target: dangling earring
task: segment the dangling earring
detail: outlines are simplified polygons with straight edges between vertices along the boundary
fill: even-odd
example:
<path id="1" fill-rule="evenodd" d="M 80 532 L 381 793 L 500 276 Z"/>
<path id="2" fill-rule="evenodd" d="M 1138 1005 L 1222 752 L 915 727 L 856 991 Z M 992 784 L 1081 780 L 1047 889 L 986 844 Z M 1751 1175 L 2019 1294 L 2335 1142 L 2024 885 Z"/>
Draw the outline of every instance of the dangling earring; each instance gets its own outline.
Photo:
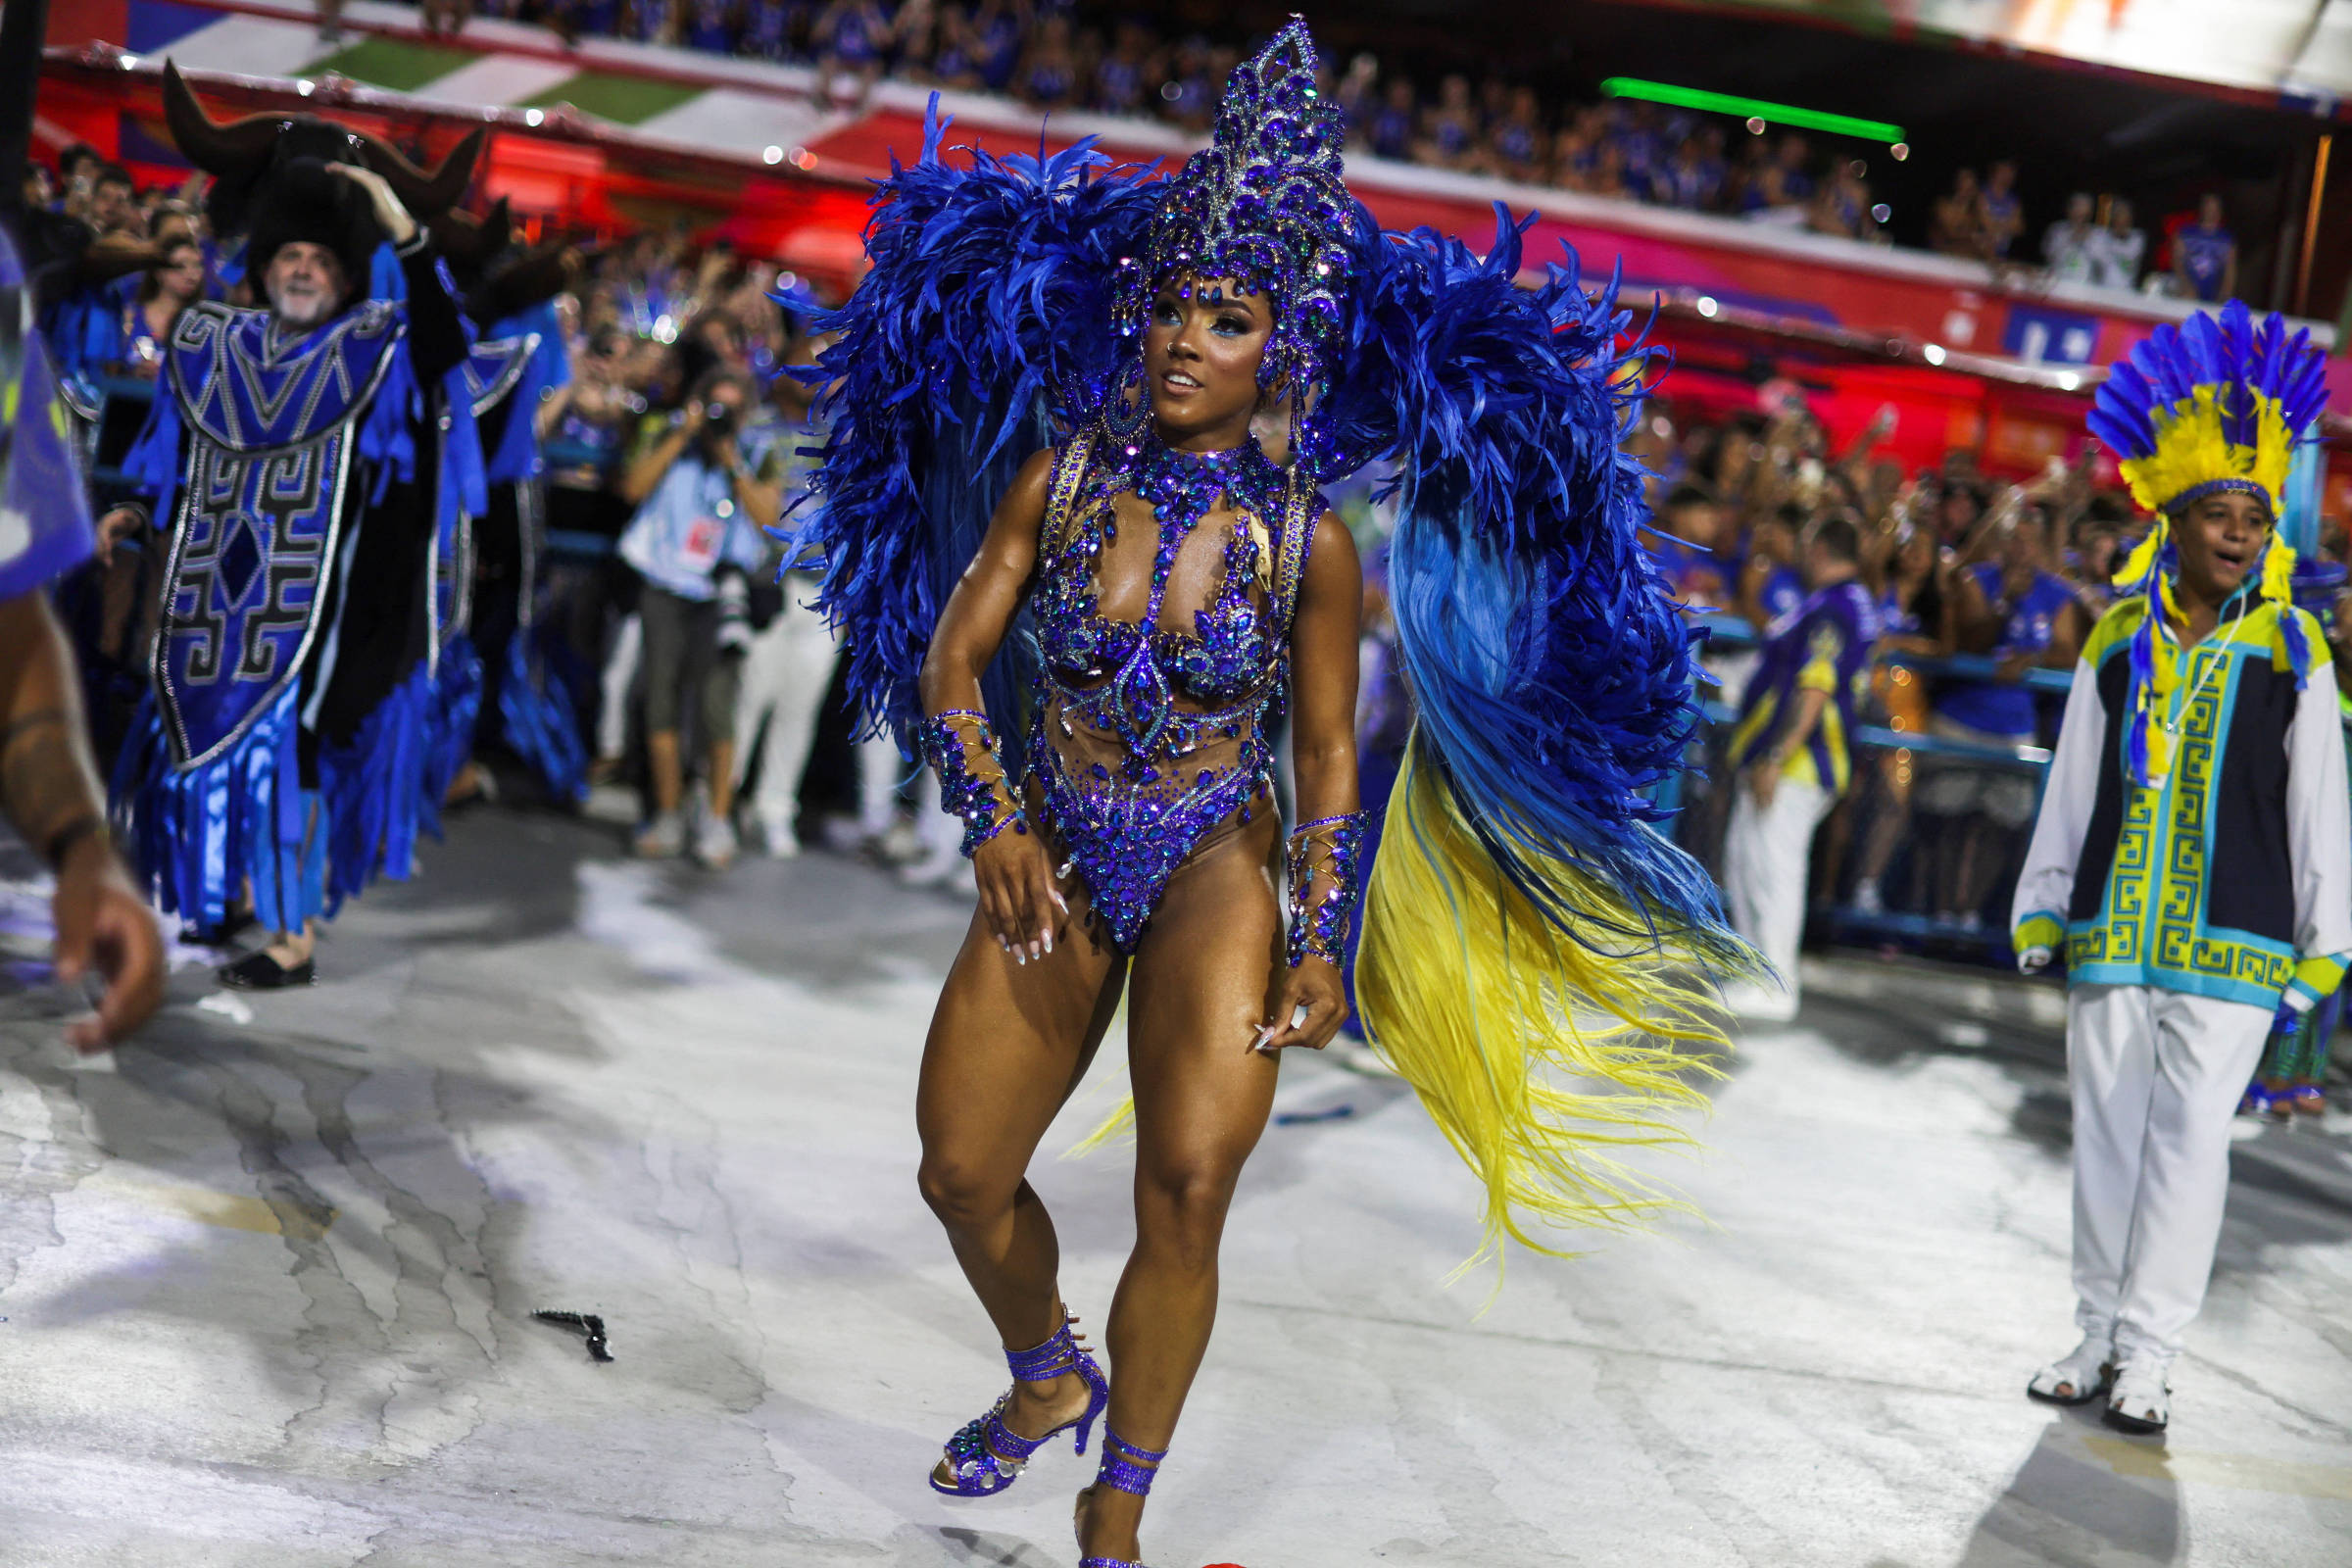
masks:
<path id="1" fill-rule="evenodd" d="M 1111 439 L 1125 447 L 1139 448 L 1151 429 L 1151 409 L 1142 343 L 1138 341 L 1106 402 L 1103 416 L 1104 429 Z"/>

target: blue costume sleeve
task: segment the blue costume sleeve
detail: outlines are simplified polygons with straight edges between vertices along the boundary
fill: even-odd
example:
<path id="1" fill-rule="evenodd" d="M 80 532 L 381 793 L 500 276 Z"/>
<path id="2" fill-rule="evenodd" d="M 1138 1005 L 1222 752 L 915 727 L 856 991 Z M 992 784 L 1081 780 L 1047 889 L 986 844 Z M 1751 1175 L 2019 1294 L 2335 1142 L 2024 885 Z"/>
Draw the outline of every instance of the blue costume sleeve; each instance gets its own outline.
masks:
<path id="1" fill-rule="evenodd" d="M 72 456 L 66 414 L 38 334 L 18 330 L 13 322 L 0 330 L 0 599 L 13 598 L 39 588 L 88 559 L 95 547 L 81 477 Z M 0 267 L 13 267 L 13 259 L 0 253 Z M 0 305 L 6 305 L 6 284 L 0 281 Z"/>

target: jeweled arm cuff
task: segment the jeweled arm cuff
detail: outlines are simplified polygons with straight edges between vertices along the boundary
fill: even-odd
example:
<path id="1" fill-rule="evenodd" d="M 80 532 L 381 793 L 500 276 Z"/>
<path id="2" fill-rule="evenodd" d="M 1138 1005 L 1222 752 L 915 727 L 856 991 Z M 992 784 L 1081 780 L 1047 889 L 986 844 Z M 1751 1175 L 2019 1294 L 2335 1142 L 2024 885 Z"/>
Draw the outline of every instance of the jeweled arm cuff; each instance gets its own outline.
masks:
<path id="1" fill-rule="evenodd" d="M 1027 832 L 1023 813 L 1007 790 L 994 731 L 986 715 L 976 710 L 948 710 L 924 720 L 918 738 L 926 760 L 937 773 L 941 786 L 942 809 L 966 823 L 960 851 L 967 858 L 1010 824 L 1016 832 Z"/>
<path id="2" fill-rule="evenodd" d="M 1358 810 L 1302 824 L 1287 839 L 1289 901 L 1288 961 L 1295 969 L 1309 956 L 1342 965 L 1362 890 L 1362 850 L 1366 813 Z"/>

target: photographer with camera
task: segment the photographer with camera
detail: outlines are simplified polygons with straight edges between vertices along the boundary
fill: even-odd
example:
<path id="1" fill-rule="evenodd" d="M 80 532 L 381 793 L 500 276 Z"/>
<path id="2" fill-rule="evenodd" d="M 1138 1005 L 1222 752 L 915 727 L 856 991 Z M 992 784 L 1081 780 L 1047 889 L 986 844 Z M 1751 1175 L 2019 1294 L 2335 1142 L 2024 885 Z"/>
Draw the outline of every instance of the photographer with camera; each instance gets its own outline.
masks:
<path id="1" fill-rule="evenodd" d="M 619 555 L 645 579 L 641 596 L 643 715 L 654 810 L 634 841 L 640 857 L 672 857 L 687 846 L 682 810 L 687 754 L 681 744 L 682 719 L 690 714 L 710 792 L 709 810 L 693 831 L 693 853 L 704 864 L 720 868 L 733 859 L 734 720 L 744 636 L 721 637 L 728 607 L 743 605 L 742 584 L 769 555 L 763 525 L 779 516 L 784 451 L 778 427 L 749 423 L 758 402 L 754 381 L 741 369 L 723 366 L 704 373 L 671 422 L 626 465 L 618 489 L 637 510 L 619 544 Z"/>

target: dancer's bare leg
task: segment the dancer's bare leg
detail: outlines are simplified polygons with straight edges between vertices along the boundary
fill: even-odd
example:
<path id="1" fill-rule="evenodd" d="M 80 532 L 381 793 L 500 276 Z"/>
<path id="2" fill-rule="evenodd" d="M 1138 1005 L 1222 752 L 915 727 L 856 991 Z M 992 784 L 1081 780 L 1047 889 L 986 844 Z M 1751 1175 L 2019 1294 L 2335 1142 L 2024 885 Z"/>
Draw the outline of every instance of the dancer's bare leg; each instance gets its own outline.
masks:
<path id="1" fill-rule="evenodd" d="M 918 1092 L 917 1120 L 923 1151 L 918 1182 L 925 1200 L 945 1227 L 959 1263 L 1008 1350 L 1041 1345 L 1060 1324 L 1057 1241 L 1048 1212 L 1024 1173 L 1050 1123 L 1081 1079 L 1116 1008 L 1126 964 L 1107 944 L 1084 930 L 1085 890 L 1073 880 L 1066 886 L 1072 917 L 1054 953 L 1020 965 L 1001 948 L 983 917 L 976 914 L 942 994 L 926 1043 Z M 1015 1435 L 1035 1438 L 1083 1413 L 1089 1396 L 1085 1385 L 1072 1372 L 1046 1383 L 1019 1383 L 1004 1421 Z"/>
<path id="2" fill-rule="evenodd" d="M 1268 1004 L 1269 982 L 1281 966 L 1281 927 L 1269 859 L 1277 825 L 1272 809 L 1261 809 L 1252 823 L 1178 872 L 1141 944 L 1132 967 L 1128 1034 L 1138 1117 L 1137 1242 L 1113 1303 L 1108 1331 L 1112 1383 L 1109 1422 L 1122 1439 L 1148 1449 L 1166 1449 L 1213 1327 L 1218 1292 L 1218 1252 L 1224 1221 L 1242 1168 L 1267 1123 L 1277 1077 L 1276 1062 L 1252 1050 Z M 1086 1553 L 1135 1558 L 1145 1498 L 1103 1486 L 1082 1494 L 1081 1536 Z"/>

